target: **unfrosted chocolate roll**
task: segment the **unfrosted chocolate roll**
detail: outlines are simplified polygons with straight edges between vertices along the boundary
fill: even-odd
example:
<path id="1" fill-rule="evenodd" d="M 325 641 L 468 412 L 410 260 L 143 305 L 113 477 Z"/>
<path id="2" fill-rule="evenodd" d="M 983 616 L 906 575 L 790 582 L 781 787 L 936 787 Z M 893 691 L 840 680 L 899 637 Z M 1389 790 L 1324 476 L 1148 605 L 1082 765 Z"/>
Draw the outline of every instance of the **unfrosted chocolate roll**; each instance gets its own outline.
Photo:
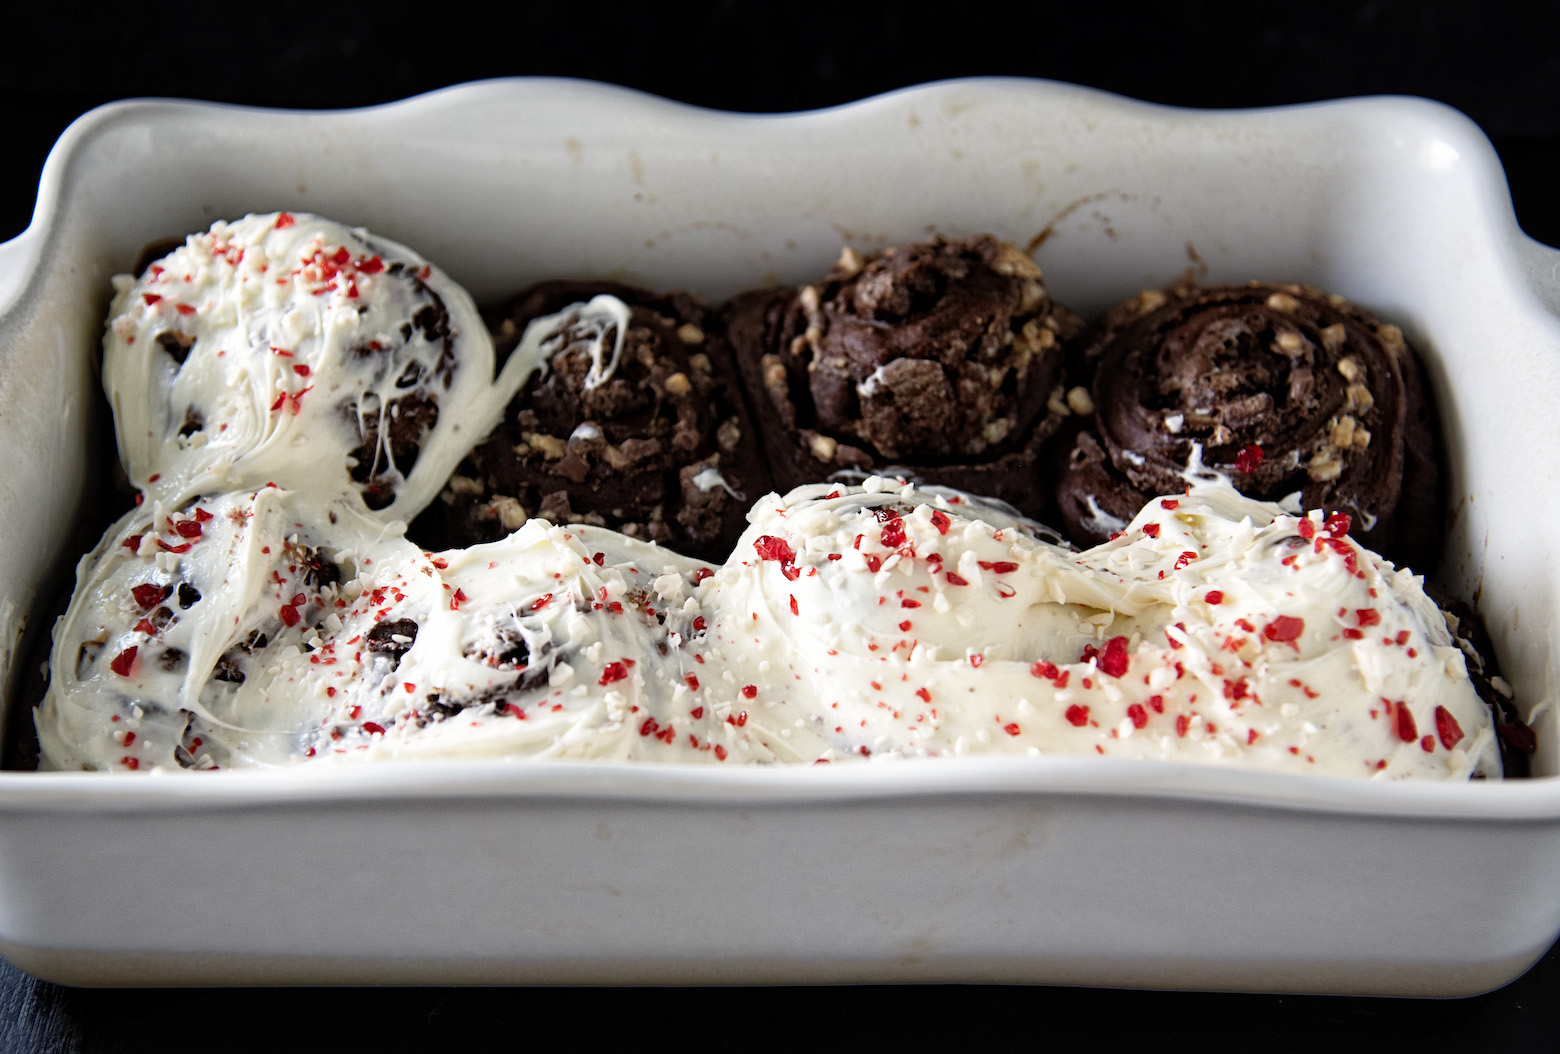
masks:
<path id="1" fill-rule="evenodd" d="M 1065 344 L 1083 329 L 1078 317 L 1049 298 L 1040 270 L 1023 250 L 988 235 L 958 240 L 937 239 L 864 257 L 847 247 L 825 279 L 810 286 L 755 291 L 732 299 L 721 311 L 780 491 L 805 483 L 881 472 L 954 487 L 1006 501 L 1029 515 L 1039 515 L 1048 495 L 1037 464 L 1041 446 L 1062 420 L 1052 398 L 1062 377 Z"/>
<path id="2" fill-rule="evenodd" d="M 1057 501 L 1064 528 L 1078 544 L 1096 544 L 1121 528 L 1153 496 L 1180 492 L 1196 450 L 1204 466 L 1228 474 L 1237 488 L 1251 496 L 1277 501 L 1297 492 L 1301 506 L 1349 514 L 1357 540 L 1395 561 L 1427 574 L 1436 562 L 1443 532 L 1434 418 L 1417 359 L 1397 327 L 1382 322 L 1343 299 L 1303 286 L 1252 283 L 1248 286 L 1144 292 L 1110 311 L 1074 368 L 1092 393 L 1093 414 L 1073 424 L 1058 444 Z"/>
<path id="3" fill-rule="evenodd" d="M 525 340 L 542 340 L 549 364 L 513 398 L 499 427 L 462 462 L 433 506 L 412 526 L 412 538 L 431 547 L 447 548 L 500 539 L 535 515 L 557 523 L 583 522 L 606 527 L 704 559 L 724 560 L 742 528 L 751 502 L 772 488 L 727 350 L 706 306 L 687 293 L 656 293 L 617 283 L 552 281 L 528 289 L 488 316 L 501 362 Z M 532 322 L 541 330 L 526 336 Z"/>

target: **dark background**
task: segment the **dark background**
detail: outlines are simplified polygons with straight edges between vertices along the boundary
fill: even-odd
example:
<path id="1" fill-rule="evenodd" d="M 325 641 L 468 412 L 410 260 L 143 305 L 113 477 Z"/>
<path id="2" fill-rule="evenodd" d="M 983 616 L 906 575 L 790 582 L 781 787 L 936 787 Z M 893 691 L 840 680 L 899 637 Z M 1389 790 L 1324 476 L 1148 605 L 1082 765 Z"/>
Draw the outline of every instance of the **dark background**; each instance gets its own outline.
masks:
<path id="1" fill-rule="evenodd" d="M 1529 4 L 1325 0 L 1291 5 L 1183 0 L 1173 5 L 1028 2 L 1014 12 L 980 4 L 916 1 L 873 5 L 721 3 L 643 6 L 556 2 L 506 5 L 506 14 L 464 17 L 452 3 L 341 4 L 148 7 L 96 18 L 83 5 L 31 4 L 0 22 L 7 45 L 0 75 L 11 141 L 0 199 L 0 239 L 12 237 L 29 221 L 37 175 L 49 146 L 73 118 L 98 104 L 127 97 L 167 96 L 266 106 L 325 108 L 367 106 L 474 79 L 521 75 L 569 76 L 613 82 L 689 103 L 740 111 L 785 111 L 833 105 L 925 81 L 976 75 L 1034 76 L 1078 83 L 1160 103 L 1214 108 L 1280 105 L 1366 94 L 1412 94 L 1438 99 L 1464 111 L 1487 131 L 1507 167 L 1524 230 L 1550 245 L 1560 245 L 1560 214 L 1552 174 L 1560 160 L 1560 6 Z"/>
<path id="2" fill-rule="evenodd" d="M 1167 104 L 1198 107 L 1273 106 L 1364 94 L 1419 94 L 1457 106 L 1485 128 L 1506 166 L 1520 225 L 1538 240 L 1560 246 L 1560 209 L 1554 172 L 1560 164 L 1560 6 L 1447 3 L 1173 4 L 1027 4 L 1018 11 L 944 1 L 870 6 L 718 3 L 687 7 L 533 3 L 472 15 L 451 4 L 276 5 L 205 10 L 193 5 L 147 5 L 114 9 L 44 4 L 6 14 L 0 72 L 10 143 L 0 170 L 0 241 L 18 234 L 30 221 L 39 171 L 54 139 L 76 116 L 101 103 L 135 96 L 170 96 L 266 106 L 329 108 L 370 105 L 473 79 L 521 75 L 571 76 L 613 82 L 689 103 L 742 111 L 783 111 L 827 106 L 930 80 L 990 74 L 1053 78 Z M 1454 1002 L 1124 992 L 987 987 L 677 990 L 332 990 L 83 991 L 36 982 L 0 962 L 0 1049 L 107 1050 L 221 1046 L 368 1046 L 390 1052 L 446 1042 L 514 1045 L 552 1032 L 598 1043 L 656 1034 L 716 1043 L 766 1036 L 879 1045 L 917 1039 L 1006 1048 L 1052 1041 L 1076 1029 L 1101 1041 L 1158 1042 L 1183 1034 L 1204 1045 L 1306 1050 L 1339 1044 L 1421 1044 L 1457 1050 L 1550 1049 L 1560 1031 L 1560 953 L 1557 948 L 1523 979 L 1491 995 Z"/>

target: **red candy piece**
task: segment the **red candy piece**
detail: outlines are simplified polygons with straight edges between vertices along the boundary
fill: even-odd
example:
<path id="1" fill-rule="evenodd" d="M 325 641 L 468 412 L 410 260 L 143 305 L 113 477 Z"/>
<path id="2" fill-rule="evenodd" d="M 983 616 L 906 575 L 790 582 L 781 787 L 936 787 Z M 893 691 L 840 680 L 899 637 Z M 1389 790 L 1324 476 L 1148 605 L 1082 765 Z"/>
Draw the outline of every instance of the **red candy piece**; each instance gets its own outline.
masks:
<path id="1" fill-rule="evenodd" d="M 1443 746 L 1448 750 L 1452 749 L 1465 738 L 1465 734 L 1454 716 L 1443 706 L 1437 706 L 1434 716 L 1438 736 Z"/>
<path id="2" fill-rule="evenodd" d="M 121 652 L 110 661 L 110 667 L 117 675 L 129 677 L 138 652 L 138 646 L 131 646 Z"/>
<path id="3" fill-rule="evenodd" d="M 1301 636 L 1304 630 L 1304 619 L 1281 615 L 1263 628 L 1263 635 L 1269 640 L 1277 642 L 1293 642 Z"/>
<path id="4" fill-rule="evenodd" d="M 1419 737 L 1416 723 L 1411 711 L 1404 703 L 1398 703 L 1396 707 L 1396 728 L 1399 738 L 1406 743 L 1412 743 Z"/>
<path id="5" fill-rule="evenodd" d="M 139 607 L 143 610 L 149 610 L 171 594 L 171 586 L 161 586 L 149 583 L 132 587 L 132 595 Z"/>
<path id="6" fill-rule="evenodd" d="M 1121 677 L 1126 671 L 1130 662 L 1128 650 L 1128 637 L 1118 636 L 1110 639 L 1098 657 L 1097 665 L 1100 671 L 1114 677 Z"/>
<path id="7" fill-rule="evenodd" d="M 789 581 L 799 577 L 799 572 L 794 566 L 795 554 L 785 540 L 764 534 L 754 542 L 754 547 L 761 560 L 779 562 L 783 574 Z"/>

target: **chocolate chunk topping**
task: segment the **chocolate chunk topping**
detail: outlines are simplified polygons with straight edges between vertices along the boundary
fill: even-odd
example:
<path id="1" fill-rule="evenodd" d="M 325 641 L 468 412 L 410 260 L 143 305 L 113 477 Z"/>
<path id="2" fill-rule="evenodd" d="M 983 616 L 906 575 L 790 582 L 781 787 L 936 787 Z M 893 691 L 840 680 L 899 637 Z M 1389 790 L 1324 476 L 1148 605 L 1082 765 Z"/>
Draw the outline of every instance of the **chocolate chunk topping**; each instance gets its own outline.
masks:
<path id="1" fill-rule="evenodd" d="M 936 239 L 866 257 L 847 249 L 822 281 L 796 289 L 762 290 L 740 295 L 727 304 L 721 315 L 755 407 L 761 438 L 774 464 L 778 489 L 874 472 L 958 487 L 998 498 L 1033 516 L 1043 511 L 1049 496 L 1036 468 L 1041 446 L 1069 412 L 1049 405 L 1062 376 L 1066 344 L 1082 333 L 1082 320 L 1049 298 L 1039 269 L 1021 249 L 988 235 L 958 240 Z"/>
<path id="2" fill-rule="evenodd" d="M 1017 248 L 987 235 L 958 241 L 940 239 L 895 250 L 867 261 L 854 273 L 855 262 L 845 257 L 819 286 L 801 289 L 792 310 L 791 340 L 776 352 L 789 352 L 793 390 L 804 372 L 821 432 L 867 445 L 885 458 L 930 458 L 976 455 L 1012 447 L 1009 441 L 1040 415 L 1061 368 L 1060 334 L 1075 332 L 1079 325 L 1069 314 L 1056 311 L 1044 289 L 1039 268 Z"/>
<path id="3" fill-rule="evenodd" d="M 513 353 L 533 320 L 558 316 L 545 338 L 549 369 L 532 377 L 508 408 L 503 423 L 458 468 L 439 502 L 413 524 L 411 536 L 434 549 L 500 539 L 536 515 L 553 522 L 601 525 L 696 556 L 722 560 L 743 528 L 749 502 L 770 488 L 769 474 L 752 441 L 738 382 L 723 341 L 704 305 L 685 293 L 660 294 L 608 282 L 548 282 L 521 293 L 491 319 L 500 360 Z M 585 306 L 596 296 L 614 296 L 629 309 L 629 321 L 618 350 L 618 320 L 591 313 Z"/>
<path id="4" fill-rule="evenodd" d="M 201 594 L 197 589 L 185 581 L 178 586 L 177 599 L 180 608 L 186 610 L 201 600 Z"/>
<path id="5" fill-rule="evenodd" d="M 891 454 L 898 450 L 935 449 L 958 427 L 957 398 L 947 372 L 939 363 L 921 359 L 897 359 L 886 364 L 873 374 L 859 391 L 861 424 L 864 434 L 880 437 L 879 448 Z"/>

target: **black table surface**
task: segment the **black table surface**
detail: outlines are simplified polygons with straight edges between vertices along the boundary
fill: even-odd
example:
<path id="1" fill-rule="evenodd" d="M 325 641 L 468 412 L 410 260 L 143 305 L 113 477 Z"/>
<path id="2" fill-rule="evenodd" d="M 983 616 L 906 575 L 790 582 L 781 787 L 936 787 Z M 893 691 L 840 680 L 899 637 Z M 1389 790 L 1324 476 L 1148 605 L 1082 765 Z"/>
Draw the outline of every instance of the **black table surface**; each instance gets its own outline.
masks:
<path id="1" fill-rule="evenodd" d="M 1413 94 L 1442 100 L 1468 113 L 1490 136 L 1506 168 L 1520 225 L 1535 239 L 1560 246 L 1560 210 L 1554 178 L 1560 151 L 1560 10 L 1508 12 L 1500 3 L 1312 3 L 1285 8 L 1182 0 L 1177 6 L 1027 4 L 1023 10 L 915 2 L 872 6 L 702 4 L 690 9 L 544 2 L 464 17 L 456 5 L 235 8 L 219 12 L 33 6 L 8 18 L 9 48 L 0 75 L 10 117 L 10 150 L 0 173 L 0 241 L 29 223 L 40 169 L 51 144 L 70 121 L 95 105 L 123 97 L 162 96 L 306 108 L 370 105 L 473 79 L 517 75 L 573 76 L 619 83 L 694 104 L 744 111 L 784 111 L 830 105 L 929 80 L 987 74 L 1048 77 L 1169 104 L 1205 107 L 1270 106 L 1365 94 Z M 1159 1040 L 1180 1034 L 1217 1047 L 1309 1049 L 1332 1043 L 1422 1043 L 1457 1050 L 1547 1049 L 1560 1033 L 1560 948 L 1557 944 L 1526 976 L 1489 995 L 1450 1001 L 961 986 L 788 989 L 336 989 L 76 990 L 38 981 L 0 961 L 0 1050 L 132 1051 L 185 1044 L 268 1047 L 353 1044 L 391 1052 L 447 1043 L 520 1042 L 543 1031 L 599 1042 L 643 1037 L 648 1027 L 715 1041 L 774 1032 L 808 1042 L 952 1041 L 998 1047 L 1042 1042 L 1060 1027 L 1111 1040 Z"/>

